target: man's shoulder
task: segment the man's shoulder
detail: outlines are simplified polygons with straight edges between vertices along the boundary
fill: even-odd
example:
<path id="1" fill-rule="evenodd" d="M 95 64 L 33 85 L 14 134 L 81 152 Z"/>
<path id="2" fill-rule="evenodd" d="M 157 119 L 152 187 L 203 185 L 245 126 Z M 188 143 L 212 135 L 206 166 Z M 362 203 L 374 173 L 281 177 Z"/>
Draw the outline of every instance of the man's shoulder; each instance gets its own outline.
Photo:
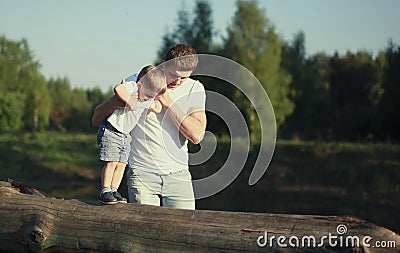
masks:
<path id="1" fill-rule="evenodd" d="M 195 91 L 204 90 L 204 85 L 198 80 L 192 79 L 190 78 L 187 80 L 190 84 L 191 85 L 187 88 L 190 88 L 190 91 Z"/>
<path id="2" fill-rule="evenodd" d="M 200 92 L 204 93 L 205 92 L 203 84 L 200 81 L 189 78 L 176 89 L 172 91 L 175 95 L 179 97 L 182 96 L 189 96 L 193 93 L 197 93 Z"/>

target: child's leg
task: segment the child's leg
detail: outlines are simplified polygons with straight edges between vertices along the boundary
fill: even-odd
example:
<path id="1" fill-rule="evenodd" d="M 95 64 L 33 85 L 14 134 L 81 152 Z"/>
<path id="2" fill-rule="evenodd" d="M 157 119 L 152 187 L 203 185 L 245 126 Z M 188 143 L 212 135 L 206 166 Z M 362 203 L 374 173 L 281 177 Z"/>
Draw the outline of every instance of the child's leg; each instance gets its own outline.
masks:
<path id="1" fill-rule="evenodd" d="M 111 189 L 113 193 L 113 196 L 117 199 L 118 203 L 127 203 L 127 199 L 122 196 L 118 191 L 118 189 L 122 180 L 126 165 L 127 164 L 122 163 L 118 163 L 116 166 L 111 184 Z"/>
<path id="2" fill-rule="evenodd" d="M 127 164 L 121 163 L 117 163 L 115 168 L 114 168 L 112 180 L 110 185 L 113 190 L 117 191 L 119 187 L 123 177 L 126 165 Z"/>
<path id="3" fill-rule="evenodd" d="M 111 184 L 113 177 L 114 171 L 117 165 L 117 162 L 106 162 L 103 168 L 101 175 L 101 186 L 102 188 L 100 192 L 98 201 L 104 204 L 117 204 L 118 202 L 117 200 L 112 193 Z"/>
<path id="4" fill-rule="evenodd" d="M 102 170 L 101 177 L 101 187 L 104 188 L 111 187 L 114 173 L 115 168 L 116 169 L 118 162 L 106 162 Z"/>

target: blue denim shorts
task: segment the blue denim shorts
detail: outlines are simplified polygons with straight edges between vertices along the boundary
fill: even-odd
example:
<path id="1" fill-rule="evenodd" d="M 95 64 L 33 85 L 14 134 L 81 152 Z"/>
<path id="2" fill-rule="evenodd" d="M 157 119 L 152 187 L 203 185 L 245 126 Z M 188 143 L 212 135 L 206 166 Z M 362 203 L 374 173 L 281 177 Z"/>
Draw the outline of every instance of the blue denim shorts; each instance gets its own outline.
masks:
<path id="1" fill-rule="evenodd" d="M 125 134 L 120 132 L 116 129 L 107 121 L 104 121 L 100 126 L 98 130 L 97 140 L 98 142 L 98 148 L 99 160 L 107 162 L 118 162 L 122 163 L 127 164 L 130 151 L 130 146 L 131 138 L 130 134 Z"/>

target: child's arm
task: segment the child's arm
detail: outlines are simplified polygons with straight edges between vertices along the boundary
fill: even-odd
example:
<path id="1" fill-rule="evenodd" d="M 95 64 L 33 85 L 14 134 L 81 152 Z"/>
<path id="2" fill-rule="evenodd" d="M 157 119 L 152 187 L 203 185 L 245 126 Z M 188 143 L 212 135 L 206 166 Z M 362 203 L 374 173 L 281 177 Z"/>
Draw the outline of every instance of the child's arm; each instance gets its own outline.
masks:
<path id="1" fill-rule="evenodd" d="M 155 99 L 153 104 L 150 108 L 150 112 L 151 111 L 155 113 L 160 113 L 162 109 L 162 104 L 156 99 Z"/>
<path id="2" fill-rule="evenodd" d="M 114 89 L 114 91 L 118 98 L 123 101 L 126 105 L 128 105 L 131 110 L 135 110 L 137 107 L 137 93 L 134 93 L 130 94 L 124 84 L 125 83 L 120 83 L 122 84 L 118 84 Z"/>
<path id="3" fill-rule="evenodd" d="M 103 103 L 97 106 L 94 110 L 92 118 L 91 117 L 92 124 L 94 127 L 98 127 L 104 119 L 105 120 L 114 110 L 122 107 L 122 108 L 126 105 L 115 95 Z"/>

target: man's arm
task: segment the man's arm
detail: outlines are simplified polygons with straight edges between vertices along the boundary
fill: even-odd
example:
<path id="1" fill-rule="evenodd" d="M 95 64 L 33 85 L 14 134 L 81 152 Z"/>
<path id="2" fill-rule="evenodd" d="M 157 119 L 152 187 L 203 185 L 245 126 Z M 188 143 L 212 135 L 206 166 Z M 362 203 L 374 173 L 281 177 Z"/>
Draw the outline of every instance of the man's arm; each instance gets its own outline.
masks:
<path id="1" fill-rule="evenodd" d="M 120 108 L 124 108 L 126 104 L 115 95 L 103 103 L 97 106 L 94 110 L 93 115 L 91 119 L 92 124 L 94 127 L 98 127 L 109 115 L 111 115 L 114 110 Z"/>
<path id="2" fill-rule="evenodd" d="M 168 114 L 174 123 L 179 129 L 180 132 L 187 138 L 195 144 L 197 144 L 203 139 L 206 127 L 206 123 L 207 123 L 205 111 L 204 109 L 198 109 L 192 108 L 188 115 L 180 109 L 169 96 L 168 92 L 166 92 L 157 98 L 160 102 L 166 109 Z"/>

